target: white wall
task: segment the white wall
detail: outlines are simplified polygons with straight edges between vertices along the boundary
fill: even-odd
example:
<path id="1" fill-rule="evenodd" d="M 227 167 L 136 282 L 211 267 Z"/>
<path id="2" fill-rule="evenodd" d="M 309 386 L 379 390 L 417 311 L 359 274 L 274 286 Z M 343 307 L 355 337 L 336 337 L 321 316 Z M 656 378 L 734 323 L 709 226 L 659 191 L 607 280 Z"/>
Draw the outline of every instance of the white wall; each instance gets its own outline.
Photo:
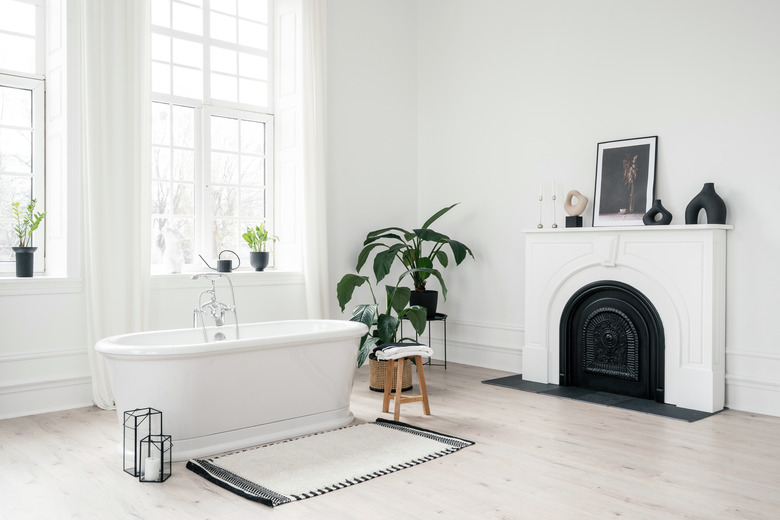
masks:
<path id="1" fill-rule="evenodd" d="M 349 312 L 341 314 L 335 301 L 335 285 L 344 273 L 353 272 L 366 232 L 388 226 L 415 226 L 417 216 L 418 182 L 417 172 L 416 3 L 412 0 L 338 0 L 327 3 L 327 100 L 328 236 L 330 280 L 333 293 L 332 317 L 349 317 Z"/>
<path id="2" fill-rule="evenodd" d="M 0 419 L 83 406 L 91 403 L 91 380 L 86 348 L 86 329 L 83 314 L 85 306 L 84 296 L 80 282 L 61 282 L 47 283 L 41 280 L 3 280 L 0 289 Z"/>
<path id="3" fill-rule="evenodd" d="M 385 116 L 398 123 L 417 116 L 416 141 L 391 150 L 417 157 L 416 184 L 391 186 L 391 194 L 415 201 L 418 222 L 449 202 L 463 203 L 435 227 L 470 245 L 478 259 L 445 274 L 451 296 L 442 309 L 451 316 L 448 343 L 450 359 L 518 371 L 523 340 L 524 229 L 535 227 L 538 220 L 538 182 L 559 181 L 559 202 L 569 189 L 578 189 L 592 200 L 597 142 L 650 135 L 659 135 L 656 195 L 674 215 L 674 224 L 684 223 L 684 208 L 705 182 L 712 181 L 728 206 L 728 222 L 736 227 L 728 238 L 727 368 L 727 407 L 780 415 L 780 345 L 771 326 L 777 309 L 774 296 L 780 280 L 775 264 L 780 248 L 774 229 L 774 201 L 780 193 L 780 179 L 773 153 L 780 141 L 780 48 L 780 5 L 770 0 L 745 2 L 700 0 L 647 2 L 554 0 L 428 0 L 416 3 L 335 1 L 329 3 L 329 42 L 331 229 L 336 237 L 330 263 L 341 271 L 352 262 L 364 231 L 407 218 L 408 207 L 390 212 L 385 204 L 365 215 L 384 187 L 389 133 Z M 336 195 L 360 177 L 362 201 Z M 416 59 L 416 74 L 404 68 L 405 58 Z M 416 27 L 416 50 L 405 36 Z M 549 204 L 543 217 L 546 227 L 553 223 Z M 558 224 L 563 225 L 562 206 L 557 207 Z M 416 81 L 416 93 L 408 91 L 410 81 Z M 417 114 L 408 113 L 414 101 Z"/>

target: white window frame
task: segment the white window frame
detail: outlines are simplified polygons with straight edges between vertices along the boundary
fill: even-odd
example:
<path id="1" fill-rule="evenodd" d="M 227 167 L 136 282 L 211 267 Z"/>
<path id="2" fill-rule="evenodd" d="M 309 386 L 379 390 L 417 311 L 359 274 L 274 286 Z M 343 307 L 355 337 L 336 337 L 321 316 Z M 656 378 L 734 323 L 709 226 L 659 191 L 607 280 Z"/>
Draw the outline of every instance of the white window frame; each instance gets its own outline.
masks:
<path id="1" fill-rule="evenodd" d="M 32 148 L 32 172 L 31 176 L 32 188 L 32 198 L 37 201 L 36 211 L 44 212 L 46 207 L 45 194 L 45 83 L 43 78 L 27 77 L 4 73 L 0 73 L 0 86 L 27 90 L 31 91 L 32 99 Z M 45 219 L 41 226 L 33 233 L 33 246 L 38 247 L 35 253 L 35 272 L 45 272 Z M 15 261 L 2 261 L 0 265 L 0 273 L 15 272 Z M 13 173 L 2 173 L 3 176 L 13 176 Z M 30 174 L 19 174 L 25 177 Z"/>
<path id="2" fill-rule="evenodd" d="M 273 234 L 274 210 L 273 139 L 274 131 L 273 116 L 269 114 L 225 107 L 211 106 L 204 106 L 200 113 L 202 118 L 202 152 L 200 160 L 202 166 L 202 181 L 200 185 L 200 192 L 203 220 L 201 227 L 201 243 L 205 250 L 209 250 L 214 246 L 210 242 L 214 239 L 210 231 L 210 225 L 214 217 L 211 205 L 211 191 L 213 182 L 211 178 L 211 154 L 212 150 L 210 129 L 212 116 L 232 118 L 263 123 L 265 128 L 264 156 L 265 160 L 264 209 L 264 216 L 260 219 Z M 243 219 L 240 210 L 240 190 L 239 193 L 239 212 L 236 218 L 240 223 Z M 249 260 L 248 255 L 242 255 L 241 260 L 249 267 Z M 273 254 L 269 266 L 273 268 Z M 196 186 L 196 200 L 198 197 L 198 186 Z"/>
<path id="3" fill-rule="evenodd" d="M 32 198 L 36 200 L 36 211 L 41 212 L 46 211 L 46 200 L 45 135 L 46 131 L 45 120 L 45 78 L 47 45 L 46 36 L 46 14 L 47 4 L 46 0 L 17 0 L 23 3 L 34 6 L 36 10 L 35 21 L 35 72 L 25 72 L 6 70 L 0 70 L 0 86 L 23 89 L 32 91 L 32 133 L 33 139 L 32 148 Z M 34 260 L 36 273 L 45 272 L 46 226 L 46 219 L 33 234 L 33 246 L 37 247 Z M 15 272 L 15 261 L 0 261 L 0 274 Z"/>
<path id="4" fill-rule="evenodd" d="M 210 123 L 212 116 L 222 116 L 261 122 L 265 124 L 265 194 L 264 215 L 261 219 L 273 234 L 274 226 L 274 137 L 275 133 L 273 112 L 274 86 L 273 46 L 275 41 L 273 33 L 273 0 L 268 0 L 268 52 L 259 52 L 269 61 L 268 78 L 268 106 L 258 106 L 211 99 L 210 82 L 211 69 L 210 50 L 211 46 L 244 52 L 251 50 L 238 44 L 228 44 L 210 38 L 208 22 L 204 21 L 203 35 L 195 35 L 170 28 L 153 25 L 150 32 L 173 38 L 177 38 L 201 44 L 203 53 L 201 74 L 203 81 L 202 99 L 188 98 L 166 93 L 152 92 L 150 101 L 193 108 L 195 116 L 194 131 L 195 146 L 194 229 L 192 263 L 183 265 L 182 271 L 201 271 L 205 267 L 197 256 L 212 251 L 211 223 L 214 217 L 211 211 L 211 154 Z M 152 274 L 164 274 L 162 265 L 151 264 Z M 204 0 L 202 4 L 203 13 L 210 10 L 210 0 Z M 248 256 L 242 259 L 242 268 L 249 265 Z M 240 211 L 237 220 L 242 221 Z M 272 264 L 268 267 L 273 267 L 274 256 L 272 255 Z M 187 4 L 186 0 L 179 3 Z M 205 258 L 210 261 L 215 259 Z"/>

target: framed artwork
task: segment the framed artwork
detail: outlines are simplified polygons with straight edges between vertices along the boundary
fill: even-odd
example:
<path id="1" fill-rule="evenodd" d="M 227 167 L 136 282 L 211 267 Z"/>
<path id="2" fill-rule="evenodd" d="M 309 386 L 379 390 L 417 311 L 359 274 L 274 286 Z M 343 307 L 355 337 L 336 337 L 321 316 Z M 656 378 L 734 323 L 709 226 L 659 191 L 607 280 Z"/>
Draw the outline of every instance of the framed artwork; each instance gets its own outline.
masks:
<path id="1" fill-rule="evenodd" d="M 653 204 L 657 146 L 657 136 L 598 143 L 597 150 L 596 180 L 593 219 L 593 226 L 626 226 L 643 225 L 642 218 Z"/>

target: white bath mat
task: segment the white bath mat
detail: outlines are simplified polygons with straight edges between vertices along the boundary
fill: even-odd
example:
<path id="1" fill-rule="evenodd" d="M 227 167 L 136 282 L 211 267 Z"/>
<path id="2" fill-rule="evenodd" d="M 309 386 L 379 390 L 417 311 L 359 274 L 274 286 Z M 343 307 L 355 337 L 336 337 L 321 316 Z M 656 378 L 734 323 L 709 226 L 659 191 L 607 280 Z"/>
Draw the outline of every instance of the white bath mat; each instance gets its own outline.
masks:
<path id="1" fill-rule="evenodd" d="M 239 495 L 272 507 L 322 494 L 356 484 L 447 455 L 473 444 L 473 442 L 415 427 L 404 423 L 378 419 L 373 423 L 359 424 L 295 439 L 247 449 L 208 459 L 195 459 L 188 461 L 187 468 L 222 487 Z"/>

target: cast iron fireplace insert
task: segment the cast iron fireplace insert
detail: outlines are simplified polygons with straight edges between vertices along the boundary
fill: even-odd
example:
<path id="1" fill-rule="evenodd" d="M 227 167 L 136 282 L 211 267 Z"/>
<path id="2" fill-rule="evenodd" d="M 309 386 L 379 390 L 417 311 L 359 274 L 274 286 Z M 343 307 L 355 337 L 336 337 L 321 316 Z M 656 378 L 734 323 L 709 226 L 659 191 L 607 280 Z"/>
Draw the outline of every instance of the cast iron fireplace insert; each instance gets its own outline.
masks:
<path id="1" fill-rule="evenodd" d="M 630 285 L 617 281 L 603 280 L 586 285 L 571 297 L 563 311 L 560 323 L 560 385 L 578 387 L 664 402 L 664 335 L 663 326 L 657 311 L 648 298 Z"/>

